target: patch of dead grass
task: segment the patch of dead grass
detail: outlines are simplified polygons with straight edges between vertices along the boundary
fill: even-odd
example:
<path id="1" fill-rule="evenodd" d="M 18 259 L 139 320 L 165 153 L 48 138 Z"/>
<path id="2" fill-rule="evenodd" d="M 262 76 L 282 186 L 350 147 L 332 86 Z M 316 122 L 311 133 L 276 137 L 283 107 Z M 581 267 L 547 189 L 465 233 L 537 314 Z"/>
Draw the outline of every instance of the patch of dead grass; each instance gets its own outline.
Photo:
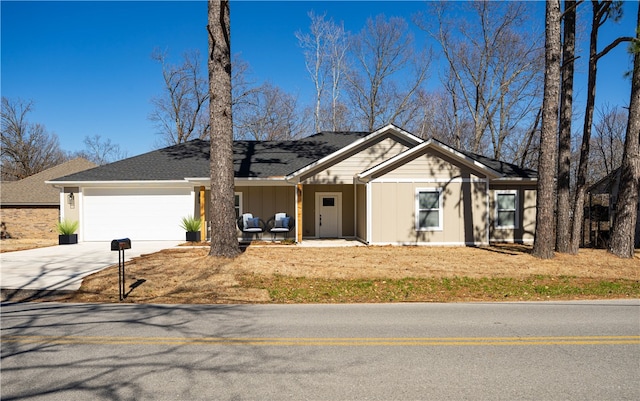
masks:
<path id="1" fill-rule="evenodd" d="M 256 303 L 272 302 L 267 290 L 244 285 L 248 276 L 261 277 L 263 282 L 275 277 L 300 278 L 311 280 L 357 280 L 459 278 L 508 278 L 519 280 L 534 277 L 571 277 L 585 283 L 606 280 L 640 280 L 640 252 L 631 260 L 617 258 L 604 250 L 582 249 L 578 255 L 558 255 L 552 260 L 539 260 L 530 255 L 531 247 L 516 245 L 477 247 L 376 247 L 304 248 L 293 246 L 248 247 L 239 257 L 232 259 L 208 257 L 208 248 L 175 248 L 139 257 L 126 264 L 126 282 L 129 293 L 125 302 L 146 303 Z M 63 300 L 77 302 L 118 302 L 118 267 L 113 266 L 84 279 L 81 290 Z M 501 297 L 494 294 L 453 294 L 436 299 L 461 300 L 494 300 Z M 137 282 L 138 286 L 129 291 L 129 285 Z M 360 298 L 352 302 L 367 302 Z M 581 298 L 575 294 L 572 299 Z"/>

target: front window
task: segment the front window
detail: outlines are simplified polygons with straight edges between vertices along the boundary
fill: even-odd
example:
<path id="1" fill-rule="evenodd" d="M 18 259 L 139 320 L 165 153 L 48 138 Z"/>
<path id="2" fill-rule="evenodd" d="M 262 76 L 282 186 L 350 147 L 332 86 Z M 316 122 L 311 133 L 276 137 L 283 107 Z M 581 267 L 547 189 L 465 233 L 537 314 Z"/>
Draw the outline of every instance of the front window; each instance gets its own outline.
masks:
<path id="1" fill-rule="evenodd" d="M 241 192 L 236 192 L 235 194 L 234 205 L 236 217 L 237 220 L 242 214 L 242 194 Z"/>
<path id="2" fill-rule="evenodd" d="M 416 231 L 427 231 L 442 230 L 442 225 L 443 215 L 441 194 L 441 190 L 437 188 L 432 189 L 418 189 L 416 196 Z"/>
<path id="3" fill-rule="evenodd" d="M 518 228 L 517 213 L 517 205 L 518 203 L 516 191 L 500 191 L 496 193 L 496 226 L 499 228 Z"/>

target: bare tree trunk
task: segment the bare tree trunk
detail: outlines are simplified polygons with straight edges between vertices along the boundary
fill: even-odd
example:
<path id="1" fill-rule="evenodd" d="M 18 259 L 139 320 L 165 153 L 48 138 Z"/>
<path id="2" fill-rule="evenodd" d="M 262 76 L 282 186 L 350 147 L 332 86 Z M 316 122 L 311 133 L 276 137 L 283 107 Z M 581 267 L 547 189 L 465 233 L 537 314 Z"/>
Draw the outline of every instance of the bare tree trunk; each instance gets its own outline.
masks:
<path id="1" fill-rule="evenodd" d="M 560 117 L 560 123 L 557 174 L 557 213 L 556 236 L 556 251 L 564 253 L 568 253 L 570 249 L 571 231 L 570 184 L 571 132 L 573 97 L 573 81 L 574 73 L 576 4 L 576 0 L 564 0 L 564 16 L 562 82 Z"/>
<path id="2" fill-rule="evenodd" d="M 584 202 L 586 190 L 591 136 L 596 90 L 597 64 L 599 59 L 605 55 L 619 44 L 634 39 L 627 37 L 619 37 L 598 53 L 597 44 L 599 29 L 612 14 L 615 19 L 619 12 L 622 2 L 617 2 L 592 0 L 593 13 L 590 40 L 587 98 L 585 110 L 583 133 L 576 183 L 575 198 L 573 209 L 574 214 L 570 248 L 569 252 L 577 255 L 581 243 L 584 214 Z"/>
<path id="3" fill-rule="evenodd" d="M 546 2 L 545 49 L 545 72 L 543 106 L 539 161 L 536 212 L 536 224 L 534 245 L 532 254 L 538 258 L 547 259 L 554 258 L 554 206 L 555 200 L 554 179 L 556 150 L 557 152 L 556 134 L 558 126 L 558 114 L 560 75 L 560 50 L 561 46 L 560 29 L 561 18 L 560 7 L 560 0 L 550 0 Z"/>
<path id="4" fill-rule="evenodd" d="M 610 247 L 610 251 L 619 257 L 634 258 L 634 239 L 640 188 L 640 53 L 636 47 L 632 79 L 631 96 L 629 110 L 629 118 L 627 127 L 624 152 L 620 175 L 618 198 L 615 211 L 615 218 Z M 638 23 L 640 27 L 640 4 L 638 10 Z M 636 39 L 640 42 L 640 31 L 637 31 Z"/>
<path id="5" fill-rule="evenodd" d="M 574 215 L 569 252 L 577 255 L 581 241 L 584 215 L 584 201 L 586 189 L 586 179 L 588 166 L 591 130 L 595 100 L 597 68 L 597 42 L 599 26 L 598 11 L 599 6 L 597 2 L 593 2 L 593 14 L 588 69 L 588 80 L 587 99 L 585 109 L 583 132 L 577 176 L 573 211 Z"/>
<path id="6" fill-rule="evenodd" d="M 229 1 L 208 0 L 208 11 L 209 53 L 208 61 L 211 129 L 210 164 L 211 186 L 211 206 L 210 210 L 211 226 L 211 246 L 209 255 L 213 256 L 234 257 L 240 254 L 235 225 L 234 189 L 233 143 L 233 124 L 231 110 L 232 102 L 231 93 L 231 69 Z"/>

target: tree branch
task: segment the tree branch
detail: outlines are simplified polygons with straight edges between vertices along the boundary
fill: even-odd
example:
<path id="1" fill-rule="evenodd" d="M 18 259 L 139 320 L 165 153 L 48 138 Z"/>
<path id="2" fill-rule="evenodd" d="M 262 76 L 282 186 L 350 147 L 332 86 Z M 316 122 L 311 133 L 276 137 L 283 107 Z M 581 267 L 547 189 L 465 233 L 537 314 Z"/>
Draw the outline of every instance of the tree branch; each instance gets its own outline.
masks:
<path id="1" fill-rule="evenodd" d="M 600 58 L 604 56 L 613 49 L 620 44 L 624 42 L 632 42 L 636 41 L 636 39 L 632 37 L 619 37 L 607 46 L 600 52 L 595 55 L 595 59 L 596 61 L 600 59 Z"/>

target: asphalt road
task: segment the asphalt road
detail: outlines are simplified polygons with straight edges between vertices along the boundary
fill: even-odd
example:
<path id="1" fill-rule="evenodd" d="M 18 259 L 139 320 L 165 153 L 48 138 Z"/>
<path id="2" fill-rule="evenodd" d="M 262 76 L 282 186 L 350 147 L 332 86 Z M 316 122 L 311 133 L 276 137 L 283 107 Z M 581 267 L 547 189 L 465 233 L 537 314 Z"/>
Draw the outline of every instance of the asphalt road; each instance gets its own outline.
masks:
<path id="1" fill-rule="evenodd" d="M 1 400 L 12 400 L 474 400 L 640 400 L 640 300 L 614 301 L 519 303 L 340 305 L 255 305 L 249 306 L 137 305 L 123 304 L 91 305 L 42 303 L 1 305 Z"/>

